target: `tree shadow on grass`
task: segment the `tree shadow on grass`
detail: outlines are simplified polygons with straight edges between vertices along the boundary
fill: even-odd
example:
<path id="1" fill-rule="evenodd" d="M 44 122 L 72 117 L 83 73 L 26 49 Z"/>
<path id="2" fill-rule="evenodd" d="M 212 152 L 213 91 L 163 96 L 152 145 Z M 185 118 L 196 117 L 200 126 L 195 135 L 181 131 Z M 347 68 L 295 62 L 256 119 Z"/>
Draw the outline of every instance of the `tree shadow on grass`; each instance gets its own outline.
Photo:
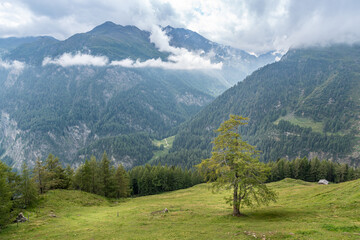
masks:
<path id="1" fill-rule="evenodd" d="M 250 218 L 254 220 L 258 220 L 277 221 L 283 221 L 287 219 L 294 219 L 298 220 L 311 214 L 310 212 L 305 211 L 299 212 L 298 210 L 280 209 L 262 209 L 260 210 L 255 210 L 253 211 L 249 210 L 244 212 L 245 216 L 245 217 Z"/>
<path id="2" fill-rule="evenodd" d="M 307 218 L 311 213 L 312 212 L 304 211 L 300 212 L 297 210 L 292 210 L 279 208 L 273 209 L 247 209 L 243 211 L 242 210 L 242 215 L 238 217 L 234 216 L 230 213 L 222 217 L 223 220 L 228 219 L 226 220 L 233 221 L 239 221 L 243 220 L 248 221 L 248 220 L 259 221 L 274 221 L 299 220 L 303 218 Z"/>

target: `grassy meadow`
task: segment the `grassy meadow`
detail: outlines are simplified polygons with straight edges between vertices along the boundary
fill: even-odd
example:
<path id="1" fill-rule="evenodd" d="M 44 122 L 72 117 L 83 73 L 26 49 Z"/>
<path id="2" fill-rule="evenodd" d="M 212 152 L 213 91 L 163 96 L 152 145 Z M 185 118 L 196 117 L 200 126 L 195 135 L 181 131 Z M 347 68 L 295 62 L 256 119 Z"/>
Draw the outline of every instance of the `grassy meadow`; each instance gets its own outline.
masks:
<path id="1" fill-rule="evenodd" d="M 288 121 L 294 125 L 298 125 L 298 126 L 306 128 L 311 127 L 314 132 L 324 133 L 323 132 L 323 123 L 321 122 L 316 122 L 311 119 L 307 118 L 303 118 L 295 116 L 293 113 L 292 113 L 285 116 L 281 117 L 274 122 L 276 125 L 282 120 Z"/>
<path id="2" fill-rule="evenodd" d="M 278 202 L 255 209 L 247 208 L 242 209 L 245 216 L 239 218 L 231 216 L 231 207 L 224 202 L 225 192 L 213 194 L 208 184 L 203 184 L 187 189 L 156 195 L 126 199 L 121 201 L 111 200 L 84 192 L 65 190 L 58 190 L 47 192 L 39 207 L 24 213 L 30 216 L 30 222 L 19 224 L 12 224 L 0 232 L 0 239 L 98 239 L 360 239 L 360 180 L 353 181 L 339 184 L 321 185 L 290 179 L 286 179 L 279 182 L 268 184 L 278 192 L 279 196 Z M 157 212 L 168 207 L 169 213 Z"/>
<path id="3" fill-rule="evenodd" d="M 151 161 L 162 156 L 164 156 L 168 153 L 170 148 L 172 147 L 175 137 L 176 136 L 170 136 L 170 137 L 160 140 L 153 140 L 153 144 L 158 147 L 160 147 L 162 145 L 164 146 L 163 150 L 154 151 L 154 155 L 150 161 L 149 162 L 149 163 L 153 162 Z"/>

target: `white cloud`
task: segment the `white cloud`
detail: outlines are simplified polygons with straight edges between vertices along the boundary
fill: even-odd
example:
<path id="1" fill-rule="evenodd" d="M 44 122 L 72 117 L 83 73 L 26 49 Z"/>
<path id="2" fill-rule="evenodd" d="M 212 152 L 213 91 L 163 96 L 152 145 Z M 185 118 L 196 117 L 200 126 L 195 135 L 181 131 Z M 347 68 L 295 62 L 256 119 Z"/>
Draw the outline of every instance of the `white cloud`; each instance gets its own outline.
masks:
<path id="1" fill-rule="evenodd" d="M 209 69 L 222 69 L 222 63 L 211 63 L 210 59 L 205 59 L 197 55 L 190 53 L 185 55 L 177 55 L 179 56 L 171 55 L 169 58 L 170 61 L 162 61 L 160 58 L 156 59 L 150 59 L 142 62 L 139 60 L 134 61 L 130 59 L 126 59 L 119 61 L 112 61 L 111 64 L 113 66 L 119 66 L 129 68 L 143 68 L 148 67 L 168 69 L 181 70 Z"/>
<path id="2" fill-rule="evenodd" d="M 179 1 L 169 0 L 109 0 L 105 1 L 91 0 L 2 0 L 0 4 L 0 36 L 51 35 L 57 38 L 64 39 L 76 33 L 87 31 L 106 21 L 111 21 L 123 25 L 135 25 L 142 29 L 151 31 L 153 25 L 184 27 L 197 32 L 213 41 L 239 48 L 251 52 L 259 53 L 270 50 L 281 49 L 286 49 L 291 46 L 299 46 L 343 42 L 352 43 L 360 40 L 360 30 L 358 26 L 360 22 L 360 1 L 356 0 L 300 0 L 184 0 Z"/>
<path id="3" fill-rule="evenodd" d="M 8 74 L 4 83 L 5 87 L 9 87 L 13 86 L 20 75 L 26 66 L 25 63 L 18 61 L 17 60 L 9 62 L 10 61 L 3 61 L 1 58 L 0 60 L 0 68 L 4 68 L 8 70 Z"/>
<path id="4" fill-rule="evenodd" d="M 191 52 L 184 48 L 178 48 L 174 47 L 169 44 L 170 39 L 162 29 L 158 26 L 153 25 L 151 29 L 150 41 L 155 44 L 159 51 L 165 52 L 169 52 L 170 54 L 167 61 L 162 61 L 160 58 L 156 59 L 150 59 L 142 62 L 139 60 L 134 61 L 130 59 L 126 59 L 119 61 L 113 61 L 110 65 L 114 65 L 131 68 L 151 67 L 155 67 L 167 69 L 181 69 L 185 70 L 204 69 L 222 69 L 222 62 L 218 63 L 212 63 L 209 56 L 203 56 L 203 52 Z"/>
<path id="5" fill-rule="evenodd" d="M 15 60 L 16 61 L 7 62 L 9 61 L 4 61 L 0 59 L 0 66 L 1 68 L 10 69 L 12 72 L 16 73 L 20 73 L 25 67 L 25 63 Z"/>
<path id="6" fill-rule="evenodd" d="M 78 66 L 97 66 L 101 67 L 102 66 L 106 66 L 108 63 L 108 58 L 103 56 L 94 56 L 87 54 L 78 53 L 74 55 L 70 53 L 65 53 L 59 57 L 54 59 L 47 57 L 43 60 L 42 65 L 44 66 L 49 64 L 53 64 L 63 66 L 61 67 Z"/>

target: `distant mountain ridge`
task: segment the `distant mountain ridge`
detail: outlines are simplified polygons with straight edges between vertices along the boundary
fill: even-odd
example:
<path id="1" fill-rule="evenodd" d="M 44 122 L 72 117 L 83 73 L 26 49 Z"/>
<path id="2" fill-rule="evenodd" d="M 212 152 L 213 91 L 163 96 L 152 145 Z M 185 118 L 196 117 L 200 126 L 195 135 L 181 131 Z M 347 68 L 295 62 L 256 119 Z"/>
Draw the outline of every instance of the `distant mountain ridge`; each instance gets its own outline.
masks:
<path id="1" fill-rule="evenodd" d="M 225 78 L 226 70 L 177 70 L 147 67 L 132 68 L 110 65 L 111 61 L 129 59 L 143 61 L 151 59 L 159 59 L 166 62 L 170 53 L 160 51 L 149 39 L 150 33 L 133 26 L 121 26 L 108 21 L 86 33 L 75 34 L 62 42 L 51 37 L 42 37 L 25 40 L 18 39 L 19 45 L 8 46 L 2 57 L 3 65 L 0 64 L 0 158 L 13 167 L 20 168 L 24 160 L 31 166 L 38 157 L 44 158 L 49 152 L 59 156 L 63 163 L 77 164 L 92 154 L 99 157 L 105 149 L 115 165 L 122 162 L 127 168 L 147 162 L 152 156 L 152 151 L 156 149 L 150 140 L 164 138 L 176 127 L 213 100 L 215 96 L 224 91 L 231 83 Z M 172 29 L 172 35 L 168 33 L 173 41 L 179 38 L 178 29 Z M 70 61 L 74 61 L 69 65 L 60 66 L 61 61 Z M 188 52 L 200 46 L 188 47 Z M 81 61 L 89 61 L 82 65 L 77 63 Z M 44 64 L 46 58 L 50 59 L 48 64 Z M 95 62 L 108 60 L 105 64 Z M 240 71 L 238 81 L 241 76 Z"/>

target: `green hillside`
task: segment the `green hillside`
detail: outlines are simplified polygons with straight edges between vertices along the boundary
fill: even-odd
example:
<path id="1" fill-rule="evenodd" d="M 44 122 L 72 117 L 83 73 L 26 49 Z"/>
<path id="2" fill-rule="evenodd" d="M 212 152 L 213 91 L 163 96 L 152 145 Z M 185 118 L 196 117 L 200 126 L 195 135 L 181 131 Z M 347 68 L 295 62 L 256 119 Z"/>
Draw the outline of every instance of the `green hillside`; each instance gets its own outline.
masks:
<path id="1" fill-rule="evenodd" d="M 243 138 L 262 151 L 261 161 L 269 161 L 284 157 L 291 159 L 303 156 L 325 158 L 345 162 L 355 165 L 360 163 L 359 153 L 356 147 L 359 143 L 359 128 L 360 100 L 359 96 L 360 88 L 360 45 L 335 45 L 330 47 L 318 47 L 290 50 L 280 61 L 261 68 L 217 98 L 188 122 L 182 125 L 174 141 L 173 147 L 168 155 L 158 161 L 169 164 L 174 158 L 184 159 L 188 156 L 199 155 L 199 150 L 203 153 L 200 157 L 207 157 L 211 149 L 211 140 L 214 136 L 213 130 L 232 114 L 245 116 L 250 118 L 249 124 L 242 129 Z M 181 164 L 188 166 L 194 164 L 192 159 L 181 160 Z"/>
<path id="2" fill-rule="evenodd" d="M 224 202 L 224 193 L 213 194 L 206 183 L 191 188 L 158 195 L 142 197 L 120 201 L 110 201 L 104 198 L 82 192 L 66 190 L 58 190 L 47 193 L 39 207 L 24 213 L 30 216 L 30 222 L 17 225 L 13 224 L 0 232 L 0 239 L 137 239 L 254 239 L 254 235 L 259 239 L 359 239 L 360 235 L 360 180 L 353 181 L 339 184 L 321 185 L 290 179 L 283 180 L 268 185 L 279 193 L 278 202 L 261 208 L 244 210 L 246 216 L 238 218 L 231 216 L 231 207 Z M 170 213 L 165 214 L 158 211 L 168 208 Z M 48 216 L 55 213 L 56 217 Z"/>

